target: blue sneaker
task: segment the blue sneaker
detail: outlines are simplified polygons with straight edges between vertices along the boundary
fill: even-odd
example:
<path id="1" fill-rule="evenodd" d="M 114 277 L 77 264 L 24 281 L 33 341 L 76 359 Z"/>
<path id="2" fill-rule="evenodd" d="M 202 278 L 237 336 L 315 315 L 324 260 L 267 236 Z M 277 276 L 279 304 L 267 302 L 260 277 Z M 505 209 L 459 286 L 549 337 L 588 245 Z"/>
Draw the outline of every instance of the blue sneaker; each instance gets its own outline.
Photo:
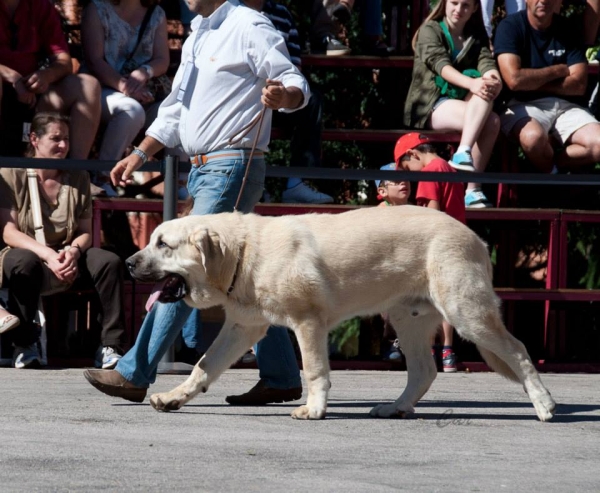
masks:
<path id="1" fill-rule="evenodd" d="M 475 171 L 473 164 L 472 156 L 470 151 L 464 151 L 459 153 L 455 153 L 449 163 L 453 168 L 464 171 L 473 172 Z"/>
<path id="2" fill-rule="evenodd" d="M 479 188 L 467 190 L 465 197 L 465 208 L 488 208 L 492 207 L 492 205 L 487 198 Z"/>
<path id="3" fill-rule="evenodd" d="M 114 348 L 109 346 L 98 348 L 95 358 L 95 365 L 97 368 L 108 369 L 114 369 L 121 358 L 121 355 L 116 352 Z"/>
<path id="4" fill-rule="evenodd" d="M 443 371 L 447 373 L 452 373 L 457 372 L 457 368 L 456 359 L 455 353 L 449 350 L 444 350 L 442 356 L 442 361 Z"/>
<path id="5" fill-rule="evenodd" d="M 387 361 L 402 362 L 402 354 L 400 350 L 400 346 L 398 338 L 393 341 L 393 342 L 388 352 L 384 355 L 383 360 Z"/>

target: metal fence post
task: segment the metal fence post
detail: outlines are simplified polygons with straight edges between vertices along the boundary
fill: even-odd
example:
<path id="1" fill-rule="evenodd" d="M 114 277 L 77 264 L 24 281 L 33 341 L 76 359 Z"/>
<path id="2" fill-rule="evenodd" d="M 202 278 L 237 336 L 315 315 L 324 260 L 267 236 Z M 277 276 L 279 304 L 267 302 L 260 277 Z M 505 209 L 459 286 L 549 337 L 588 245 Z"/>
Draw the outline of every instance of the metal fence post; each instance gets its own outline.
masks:
<path id="1" fill-rule="evenodd" d="M 178 179 L 178 170 L 179 160 L 178 156 L 167 155 L 164 160 L 164 165 L 163 169 L 164 179 L 163 214 L 163 220 L 168 221 L 177 218 L 177 201 Z M 165 374 L 186 374 L 191 372 L 194 366 L 184 363 L 174 362 L 175 356 L 175 350 L 172 346 L 162 358 L 158 366 L 158 373 Z"/>

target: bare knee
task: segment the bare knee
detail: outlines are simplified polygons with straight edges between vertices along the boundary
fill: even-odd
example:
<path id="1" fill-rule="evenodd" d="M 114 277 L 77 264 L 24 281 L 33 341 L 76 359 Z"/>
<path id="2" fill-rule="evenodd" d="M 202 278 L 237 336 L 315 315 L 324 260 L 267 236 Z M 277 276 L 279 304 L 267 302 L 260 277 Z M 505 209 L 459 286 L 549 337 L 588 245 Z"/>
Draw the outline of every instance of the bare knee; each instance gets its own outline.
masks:
<path id="1" fill-rule="evenodd" d="M 82 95 L 87 96 L 87 98 L 96 100 L 100 101 L 101 87 L 100 83 L 96 78 L 88 74 L 78 74 L 73 77 L 79 78 L 77 85 L 80 89 Z"/>
<path id="2" fill-rule="evenodd" d="M 539 147 L 542 147 L 548 144 L 548 136 L 541 127 L 527 126 L 520 130 L 518 134 L 519 141 L 525 152 L 532 151 Z"/>
<path id="3" fill-rule="evenodd" d="M 55 98 L 61 100 L 66 108 L 61 108 L 62 111 L 66 111 L 75 104 L 81 102 L 85 102 L 86 104 L 97 105 L 99 109 L 101 87 L 99 81 L 93 76 L 86 74 L 70 74 L 65 77 L 53 85 L 48 93 L 48 97 L 51 102 Z"/>
<path id="4" fill-rule="evenodd" d="M 549 138 L 546 132 L 540 126 L 525 126 L 518 134 L 520 144 L 525 154 L 530 160 L 532 164 L 542 171 L 548 172 L 552 169 L 553 151 L 549 142 Z"/>
<path id="5" fill-rule="evenodd" d="M 585 153 L 588 158 L 587 160 L 591 163 L 600 161 L 600 135 L 599 138 L 590 139 L 582 145 L 585 149 Z"/>

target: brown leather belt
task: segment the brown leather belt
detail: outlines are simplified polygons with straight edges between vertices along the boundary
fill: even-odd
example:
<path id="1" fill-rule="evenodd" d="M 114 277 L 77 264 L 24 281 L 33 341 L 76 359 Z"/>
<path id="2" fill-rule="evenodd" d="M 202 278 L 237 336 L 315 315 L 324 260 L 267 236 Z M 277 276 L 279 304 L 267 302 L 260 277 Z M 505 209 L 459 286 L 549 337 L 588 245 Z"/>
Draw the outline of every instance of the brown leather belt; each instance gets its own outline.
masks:
<path id="1" fill-rule="evenodd" d="M 250 149 L 226 149 L 228 150 L 215 151 L 205 154 L 194 155 L 190 157 L 190 164 L 195 167 L 200 167 L 212 160 L 219 159 L 241 158 L 244 162 L 250 155 Z M 265 154 L 261 151 L 255 151 L 253 158 L 262 158 Z"/>

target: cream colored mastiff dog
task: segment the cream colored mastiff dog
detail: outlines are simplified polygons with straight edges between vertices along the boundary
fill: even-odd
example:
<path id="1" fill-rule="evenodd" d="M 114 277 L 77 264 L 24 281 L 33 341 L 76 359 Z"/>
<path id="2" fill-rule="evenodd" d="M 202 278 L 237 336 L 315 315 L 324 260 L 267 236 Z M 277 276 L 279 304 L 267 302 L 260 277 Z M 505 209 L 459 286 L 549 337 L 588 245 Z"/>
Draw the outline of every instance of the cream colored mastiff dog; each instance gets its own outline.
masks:
<path id="1" fill-rule="evenodd" d="M 387 313 L 397 333 L 407 362 L 408 376 L 406 389 L 394 403 L 377 405 L 370 413 L 376 417 L 395 417 L 414 412 L 414 405 L 426 393 L 436 376 L 436 368 L 430 353 L 430 338 L 445 318 L 463 338 L 475 343 L 488 365 L 503 376 L 522 383 L 541 421 L 553 418 L 555 403 L 540 379 L 524 346 L 505 329 L 499 311 L 499 301 L 492 288 L 492 269 L 486 245 L 468 228 L 445 214 L 422 207 L 404 206 L 386 208 L 371 208 L 344 213 L 273 217 L 234 213 L 186 217 L 164 223 L 155 230 L 148 246 L 128 259 L 127 264 L 133 276 L 140 281 L 159 281 L 160 301 L 174 301 L 182 298 L 191 306 L 201 309 L 222 305 L 227 318 L 219 335 L 184 383 L 169 392 L 151 395 L 151 404 L 156 410 L 166 411 L 178 409 L 199 393 L 204 391 L 250 347 L 262 338 L 271 324 L 290 327 L 296 334 L 301 352 L 308 393 L 307 403 L 292 411 L 292 417 L 300 419 L 321 419 L 325 417 L 329 387 L 328 331 L 350 317 Z"/>

